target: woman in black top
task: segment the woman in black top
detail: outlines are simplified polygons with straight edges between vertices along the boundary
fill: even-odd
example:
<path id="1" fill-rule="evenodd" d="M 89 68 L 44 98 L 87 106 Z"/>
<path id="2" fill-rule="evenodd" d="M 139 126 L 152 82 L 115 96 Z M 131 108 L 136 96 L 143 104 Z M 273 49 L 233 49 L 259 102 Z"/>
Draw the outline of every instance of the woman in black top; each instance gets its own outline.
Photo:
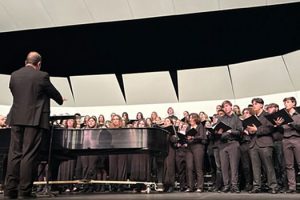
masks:
<path id="1" fill-rule="evenodd" d="M 192 192 L 194 189 L 194 179 L 193 172 L 194 170 L 196 174 L 197 186 L 196 192 L 200 192 L 199 193 L 203 192 L 204 179 L 203 172 L 203 168 L 205 149 L 205 145 L 207 141 L 206 130 L 204 126 L 200 122 L 199 115 L 195 113 L 191 113 L 189 119 L 190 124 L 187 129 L 186 132 L 187 141 L 188 145 L 186 155 L 186 165 L 187 183 L 188 187 L 186 191 L 187 192 Z M 196 130 L 195 136 L 194 134 L 190 134 L 192 129 Z"/>

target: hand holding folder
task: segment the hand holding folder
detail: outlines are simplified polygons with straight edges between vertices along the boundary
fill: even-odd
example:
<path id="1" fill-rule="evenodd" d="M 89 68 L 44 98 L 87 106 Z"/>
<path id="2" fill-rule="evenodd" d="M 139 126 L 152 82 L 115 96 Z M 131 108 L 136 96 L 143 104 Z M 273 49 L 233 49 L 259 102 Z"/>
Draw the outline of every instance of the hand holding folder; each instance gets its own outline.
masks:
<path id="1" fill-rule="evenodd" d="M 186 132 L 186 136 L 190 136 L 194 137 L 197 133 L 197 130 L 193 128 L 192 128 Z"/>
<path id="2" fill-rule="evenodd" d="M 293 120 L 290 115 L 285 109 L 283 109 L 279 110 L 280 111 L 264 116 L 274 125 L 279 125 L 278 123 L 280 123 L 280 125 L 288 124 L 288 123 L 293 122 Z"/>
<path id="3" fill-rule="evenodd" d="M 248 126 L 251 126 L 256 125 L 254 126 L 258 127 L 262 125 L 258 118 L 254 115 L 251 116 L 243 120 L 242 123 L 245 130 Z"/>
<path id="4" fill-rule="evenodd" d="M 208 128 L 206 129 L 212 133 L 217 133 L 222 134 L 220 133 L 226 132 L 232 129 L 231 127 L 225 124 L 221 121 L 219 122 L 211 128 Z"/>
<path id="5" fill-rule="evenodd" d="M 179 132 L 177 133 L 178 137 L 178 143 L 180 143 L 182 145 L 188 142 L 187 141 L 186 135 Z"/>

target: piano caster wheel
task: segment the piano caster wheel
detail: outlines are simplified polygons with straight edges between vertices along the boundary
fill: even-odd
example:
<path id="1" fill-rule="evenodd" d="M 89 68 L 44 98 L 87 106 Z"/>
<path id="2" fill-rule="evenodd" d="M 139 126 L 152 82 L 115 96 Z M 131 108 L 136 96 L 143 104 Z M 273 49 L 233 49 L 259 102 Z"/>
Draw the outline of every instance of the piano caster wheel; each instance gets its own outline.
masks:
<path id="1" fill-rule="evenodd" d="M 151 190 L 150 186 L 148 185 L 147 184 L 146 193 L 149 194 L 150 194 Z"/>

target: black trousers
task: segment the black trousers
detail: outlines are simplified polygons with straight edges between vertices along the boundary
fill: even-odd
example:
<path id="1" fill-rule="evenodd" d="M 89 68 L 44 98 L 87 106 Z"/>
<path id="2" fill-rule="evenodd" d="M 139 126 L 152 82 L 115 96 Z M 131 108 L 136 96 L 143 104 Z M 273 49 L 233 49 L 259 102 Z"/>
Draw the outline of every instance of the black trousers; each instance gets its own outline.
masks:
<path id="1" fill-rule="evenodd" d="M 19 195 L 26 195 L 30 194 L 32 190 L 33 182 L 37 175 L 38 165 L 38 154 L 41 142 L 42 136 L 42 129 L 37 127 L 17 126 L 11 126 L 11 136 L 10 147 L 8 157 L 8 161 L 5 190 L 5 193 L 10 194 L 14 193 L 19 189 Z"/>
<path id="2" fill-rule="evenodd" d="M 288 181 L 289 189 L 295 190 L 296 188 L 296 177 L 295 173 L 294 162 L 296 161 L 297 166 L 300 170 L 300 137 L 293 137 L 295 136 L 292 137 L 283 139 L 283 147 L 284 155 L 286 166 Z"/>
<path id="3" fill-rule="evenodd" d="M 220 149 L 218 148 L 213 148 L 214 158 L 216 166 L 216 170 L 215 187 L 217 189 L 221 189 L 223 184 L 223 180 L 221 166 Z"/>
<path id="4" fill-rule="evenodd" d="M 130 180 L 135 181 L 150 181 L 151 175 L 151 158 L 149 154 L 147 153 L 143 153 L 141 154 L 131 154 L 131 163 L 130 176 Z"/>
<path id="5" fill-rule="evenodd" d="M 277 183 L 281 188 L 283 188 L 287 189 L 288 187 L 287 173 L 285 167 L 285 161 L 283 149 L 283 145 L 282 141 L 274 141 L 274 153 L 273 151 L 274 166 L 276 175 Z"/>
<path id="6" fill-rule="evenodd" d="M 109 155 L 109 178 L 110 180 L 119 181 L 123 181 L 127 179 L 127 169 L 128 155 L 126 154 L 118 154 L 114 155 Z"/>
<path id="7" fill-rule="evenodd" d="M 190 146 L 189 146 L 187 151 L 186 154 L 186 164 L 187 184 L 190 189 L 193 189 L 194 187 L 194 179 L 193 172 L 195 169 L 197 184 L 197 189 L 203 189 L 204 183 L 204 179 L 203 168 L 204 160 L 205 146 L 202 144 L 194 144 Z"/>
<path id="8" fill-rule="evenodd" d="M 82 177 L 85 179 L 96 179 L 97 175 L 96 168 L 96 164 L 98 160 L 99 156 L 95 155 L 91 155 L 87 156 L 81 156 L 82 172 Z"/>
<path id="9" fill-rule="evenodd" d="M 256 143 L 253 147 L 249 149 L 252 166 L 253 174 L 253 187 L 256 188 L 261 188 L 262 185 L 261 180 L 261 174 L 262 176 L 261 170 L 263 166 L 265 170 L 267 177 L 267 183 L 270 188 L 277 188 L 277 184 L 274 167 L 273 164 L 273 148 L 271 147 L 259 147 Z"/>
<path id="10" fill-rule="evenodd" d="M 178 180 L 180 184 L 180 188 L 183 189 L 186 185 L 186 153 L 187 149 L 185 148 L 178 148 L 180 149 L 176 149 L 176 171 L 178 176 Z"/>
<path id="11" fill-rule="evenodd" d="M 252 185 L 253 179 L 252 170 L 252 166 L 250 157 L 249 148 L 249 143 L 247 142 L 245 142 L 241 144 L 240 143 L 241 160 L 241 164 L 242 168 L 241 169 L 244 179 L 245 186 L 246 185 Z"/>
<path id="12" fill-rule="evenodd" d="M 176 152 L 174 148 L 173 148 L 171 143 L 169 143 L 169 148 L 168 155 L 165 159 L 164 162 L 163 174 L 162 179 L 163 177 L 163 182 L 164 186 L 174 186 L 175 182 L 175 160 Z"/>
<path id="13" fill-rule="evenodd" d="M 232 141 L 225 145 L 227 146 L 221 148 L 220 150 L 221 166 L 222 173 L 224 186 L 230 186 L 230 185 L 234 186 L 238 186 L 238 176 L 240 157 L 240 147 L 239 142 L 235 141 Z"/>

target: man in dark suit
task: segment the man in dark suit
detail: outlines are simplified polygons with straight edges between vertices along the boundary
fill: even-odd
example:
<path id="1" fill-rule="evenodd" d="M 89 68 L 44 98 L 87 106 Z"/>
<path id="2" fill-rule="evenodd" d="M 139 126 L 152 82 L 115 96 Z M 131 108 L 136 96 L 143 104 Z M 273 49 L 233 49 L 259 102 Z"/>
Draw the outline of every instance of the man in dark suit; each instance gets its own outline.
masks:
<path id="1" fill-rule="evenodd" d="M 239 173 L 238 168 L 240 160 L 241 155 L 240 154 L 240 145 L 238 141 L 241 133 L 243 129 L 242 122 L 238 116 L 233 112 L 232 108 L 232 104 L 229 100 L 225 100 L 222 104 L 222 108 L 226 114 L 218 119 L 217 123 L 222 122 L 232 129 L 225 131 L 222 129 L 220 129 L 215 133 L 220 135 L 219 152 L 220 159 L 221 163 L 221 170 L 223 179 L 224 187 L 221 192 L 228 192 L 230 191 L 236 193 L 240 193 L 238 183 L 238 179 Z"/>
<path id="2" fill-rule="evenodd" d="M 249 149 L 252 166 L 253 174 L 253 188 L 249 193 L 256 193 L 260 192 L 262 188 L 261 175 L 262 166 L 267 176 L 267 184 L 270 189 L 269 192 L 274 194 L 277 193 L 277 182 L 274 169 L 273 162 L 273 137 L 272 139 L 273 126 L 266 118 L 267 113 L 263 109 L 264 103 L 263 99 L 259 98 L 253 98 L 252 101 L 253 106 L 253 110 L 258 118 L 262 125 L 257 128 L 253 123 L 253 126 L 247 126 L 246 131 L 250 134 L 251 141 L 249 145 Z"/>
<path id="3" fill-rule="evenodd" d="M 9 85 L 13 98 L 13 104 L 7 118 L 7 122 L 11 127 L 11 139 L 8 159 L 8 163 L 4 196 L 9 199 L 15 199 L 19 196 L 20 199 L 33 198 L 36 197 L 31 193 L 34 179 L 37 174 L 37 158 L 42 137 L 42 131 L 49 128 L 50 98 L 54 100 L 61 105 L 63 104 L 63 98 L 53 85 L 51 84 L 48 73 L 40 71 L 42 58 L 38 52 L 30 52 L 25 61 L 25 66 L 12 73 Z"/>

